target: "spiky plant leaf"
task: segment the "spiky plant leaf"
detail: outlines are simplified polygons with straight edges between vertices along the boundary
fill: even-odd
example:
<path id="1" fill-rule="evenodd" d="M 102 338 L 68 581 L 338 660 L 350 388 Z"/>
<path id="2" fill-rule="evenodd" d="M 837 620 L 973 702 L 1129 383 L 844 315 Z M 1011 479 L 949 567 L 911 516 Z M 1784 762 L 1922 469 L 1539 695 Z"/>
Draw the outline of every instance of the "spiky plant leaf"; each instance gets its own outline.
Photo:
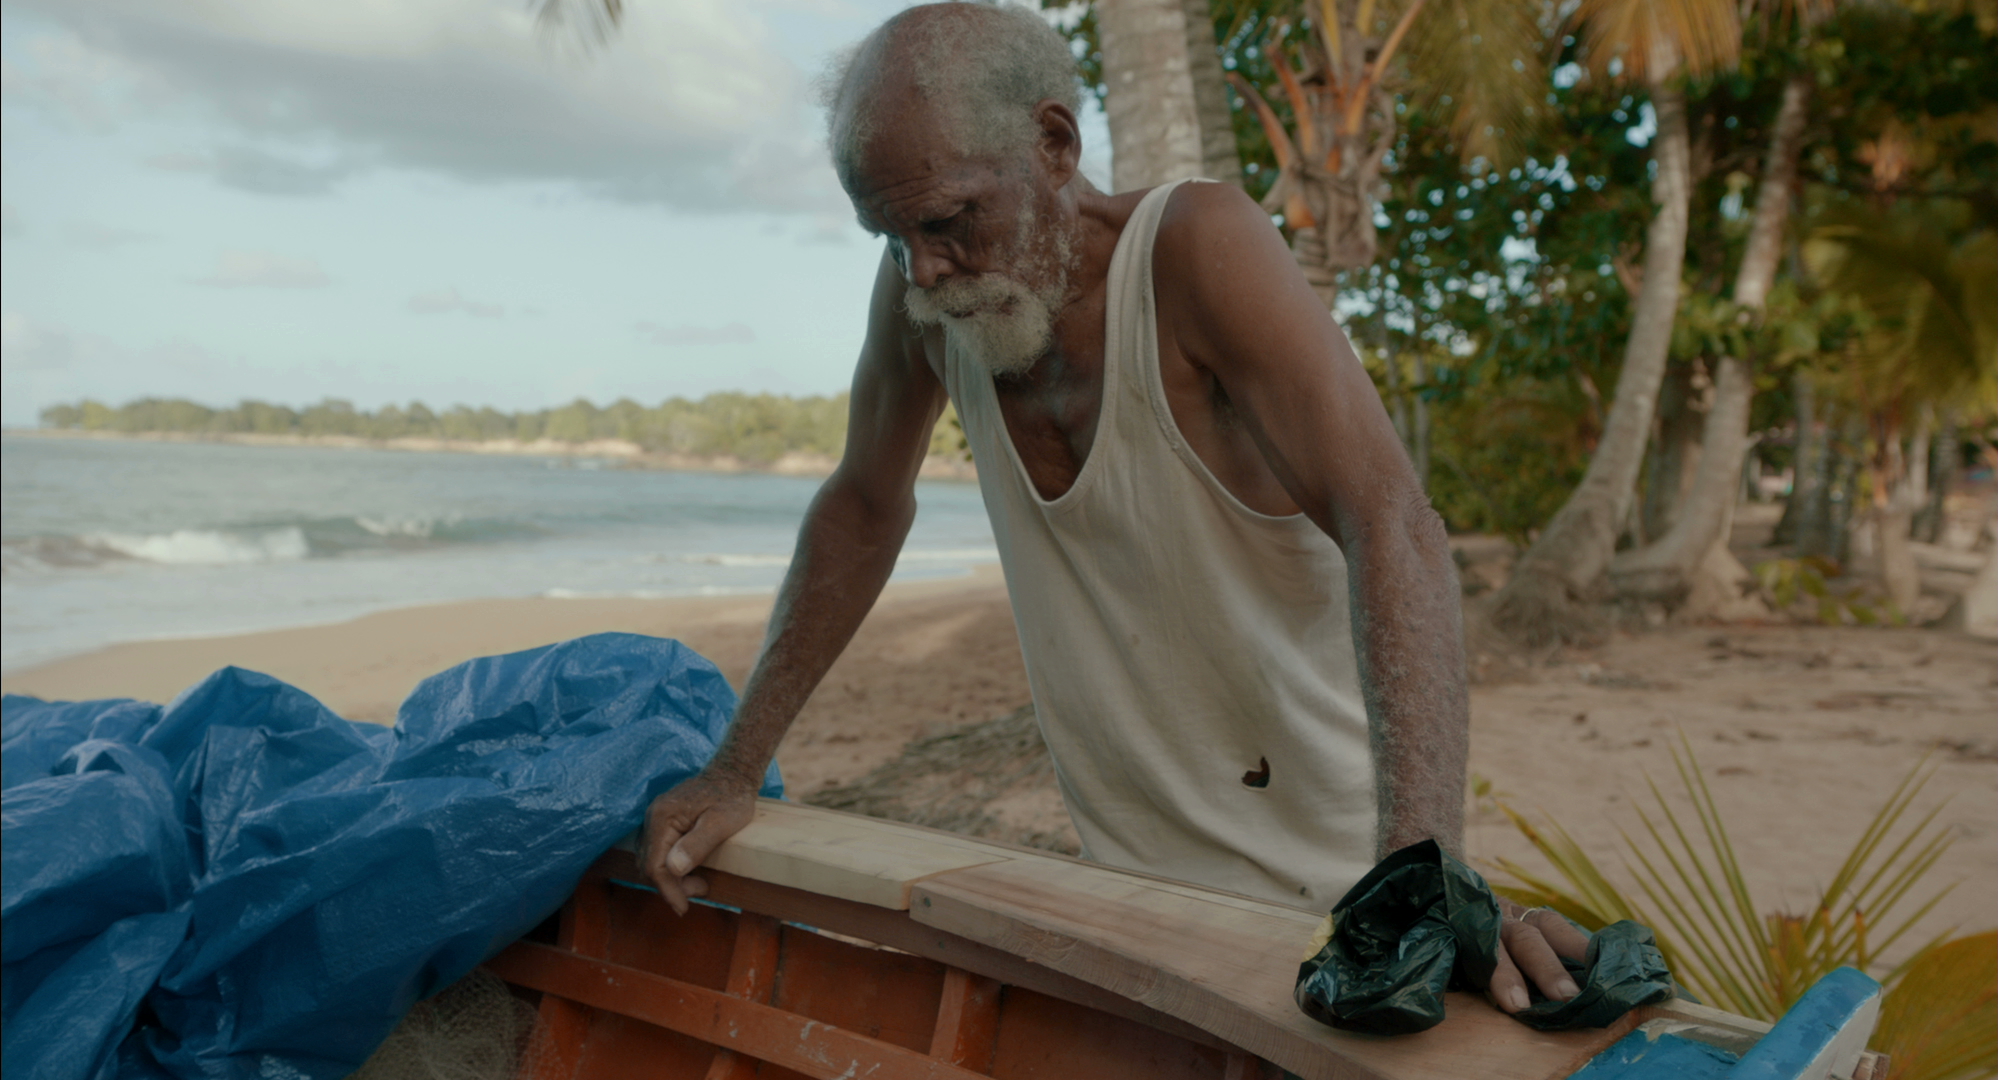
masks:
<path id="1" fill-rule="evenodd" d="M 1675 976 L 1709 1002 L 1748 1016 L 1774 1020 L 1823 976 L 1841 965 L 1868 970 L 1890 989 L 1873 1048 L 1891 1054 L 1895 1076 L 1919 1080 L 1967 1080 L 1998 1068 L 1998 1028 L 1992 1010 L 1998 997 L 1998 932 L 1948 940 L 1948 930 L 1924 944 L 1900 964 L 1883 971 L 1879 957 L 1899 943 L 1955 885 L 1934 888 L 1928 878 L 1952 838 L 1935 824 L 1942 804 L 1909 816 L 1933 770 L 1921 761 L 1896 786 L 1830 879 L 1814 907 L 1805 913 L 1764 913 L 1757 907 L 1722 814 L 1684 734 L 1673 761 L 1692 814 L 1676 811 L 1659 787 L 1647 780 L 1657 809 L 1638 811 L 1645 843 L 1624 834 L 1626 866 L 1645 902 L 1642 906 L 1611 882 L 1558 822 L 1536 825 L 1501 803 L 1501 808 L 1554 869 L 1554 878 L 1539 876 L 1501 858 L 1495 866 L 1520 884 L 1498 890 L 1518 902 L 1550 907 L 1591 928 L 1625 917 L 1651 926 Z"/>
<path id="2" fill-rule="evenodd" d="M 1988 931 L 1947 942 L 1924 951 L 1883 998 L 1880 1020 L 1870 1046 L 1891 1056 L 1890 1080 L 1970 1080 L 1998 1073 L 1998 931 Z"/>

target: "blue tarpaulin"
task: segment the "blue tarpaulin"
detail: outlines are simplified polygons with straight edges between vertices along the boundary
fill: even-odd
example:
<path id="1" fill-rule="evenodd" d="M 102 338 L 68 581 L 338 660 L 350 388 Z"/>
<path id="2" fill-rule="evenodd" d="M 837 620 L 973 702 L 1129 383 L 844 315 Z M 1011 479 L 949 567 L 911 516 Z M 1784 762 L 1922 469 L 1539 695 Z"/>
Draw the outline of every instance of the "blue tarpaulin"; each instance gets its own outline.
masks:
<path id="1" fill-rule="evenodd" d="M 123 699 L 59 704 L 9 694 L 0 708 L 4 867 L 0 867 L 0 1036 L 9 1080 L 95 1080 L 110 1077 L 334 1078 L 360 1065 L 414 1003 L 448 985 L 554 912 L 592 861 L 639 824 L 648 800 L 706 764 L 732 715 L 736 696 L 712 664 L 676 641 L 609 633 L 461 665 L 424 681 L 402 705 L 394 729 L 341 719 L 299 688 L 235 667 L 216 672 L 165 707 Z M 774 764 L 761 793 L 782 795 Z"/>

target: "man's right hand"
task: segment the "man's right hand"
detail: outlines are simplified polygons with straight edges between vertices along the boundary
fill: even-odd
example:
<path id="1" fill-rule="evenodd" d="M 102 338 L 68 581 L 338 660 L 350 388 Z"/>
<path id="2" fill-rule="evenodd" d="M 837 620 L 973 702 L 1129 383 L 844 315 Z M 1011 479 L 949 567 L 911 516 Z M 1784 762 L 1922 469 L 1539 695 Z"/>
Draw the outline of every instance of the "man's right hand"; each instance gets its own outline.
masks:
<path id="1" fill-rule="evenodd" d="M 691 898 L 707 894 L 707 881 L 690 875 L 721 843 L 753 821 L 758 782 L 701 773 L 658 796 L 649 807 L 641 834 L 640 865 L 643 873 L 677 914 L 685 915 Z"/>

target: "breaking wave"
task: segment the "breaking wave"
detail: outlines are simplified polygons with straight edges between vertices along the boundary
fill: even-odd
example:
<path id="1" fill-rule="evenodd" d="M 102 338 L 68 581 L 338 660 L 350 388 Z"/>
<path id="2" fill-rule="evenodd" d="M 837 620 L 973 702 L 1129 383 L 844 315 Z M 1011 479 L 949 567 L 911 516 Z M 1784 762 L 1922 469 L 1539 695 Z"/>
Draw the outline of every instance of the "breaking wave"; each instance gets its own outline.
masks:
<path id="1" fill-rule="evenodd" d="M 154 533 L 99 532 L 78 535 L 16 537 L 0 542 L 0 570 L 8 574 L 94 568 L 120 562 L 138 562 L 172 566 L 218 566 L 288 562 L 374 552 L 413 551 L 455 544 L 491 542 L 539 536 L 546 531 L 519 521 L 466 519 L 458 516 L 397 518 L 357 516 L 210 528 L 186 528 Z"/>

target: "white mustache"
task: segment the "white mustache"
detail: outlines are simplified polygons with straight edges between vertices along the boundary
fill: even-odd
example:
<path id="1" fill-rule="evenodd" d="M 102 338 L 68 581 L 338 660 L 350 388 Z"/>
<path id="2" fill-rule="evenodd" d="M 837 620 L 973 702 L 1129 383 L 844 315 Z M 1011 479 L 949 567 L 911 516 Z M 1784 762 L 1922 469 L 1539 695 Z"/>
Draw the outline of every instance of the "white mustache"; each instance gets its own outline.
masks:
<path id="1" fill-rule="evenodd" d="M 910 319 L 918 325 L 943 325 L 951 348 L 960 350 L 994 376 L 1020 375 L 1030 370 L 1051 345 L 1054 310 L 1041 296 L 1018 280 L 995 273 L 964 279 L 947 279 L 929 290 L 911 287 L 905 292 L 904 307 Z"/>
<path id="2" fill-rule="evenodd" d="M 1021 282 L 1003 274 L 989 273 L 969 278 L 948 278 L 927 290 L 912 285 L 905 293 L 904 306 L 911 319 L 919 325 L 935 325 L 947 319 L 964 320 L 1022 310 L 1022 301 L 1032 302 L 1035 294 Z"/>

